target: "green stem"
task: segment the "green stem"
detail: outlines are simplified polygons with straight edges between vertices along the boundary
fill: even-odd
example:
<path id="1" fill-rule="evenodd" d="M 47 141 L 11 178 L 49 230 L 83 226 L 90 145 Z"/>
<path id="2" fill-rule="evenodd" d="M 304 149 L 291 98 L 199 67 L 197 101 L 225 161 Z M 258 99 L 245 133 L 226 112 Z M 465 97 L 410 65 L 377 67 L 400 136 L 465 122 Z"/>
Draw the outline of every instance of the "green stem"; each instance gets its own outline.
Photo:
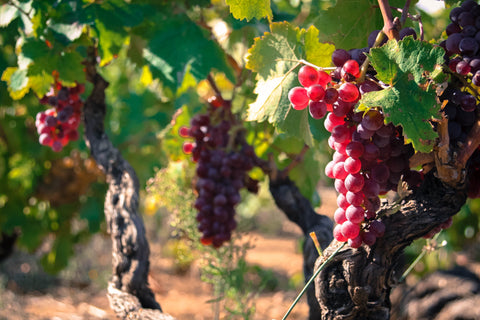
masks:
<path id="1" fill-rule="evenodd" d="M 424 257 L 428 250 L 428 249 L 424 246 L 421 253 L 416 258 L 402 275 L 399 279 L 399 282 L 403 282 L 408 275 L 414 268 L 419 261 Z M 432 239 L 433 241 L 437 240 L 440 234 L 440 232 L 436 234 L 435 235 Z"/>
<path id="2" fill-rule="evenodd" d="M 287 319 L 287 318 L 291 312 L 305 292 L 309 286 L 314 280 L 322 270 L 323 270 L 327 263 L 329 263 L 336 255 L 346 244 L 346 242 L 344 242 L 341 246 L 336 249 L 328 258 L 328 259 L 324 261 L 305 285 L 302 290 L 298 295 L 282 319 L 283 320 Z"/>

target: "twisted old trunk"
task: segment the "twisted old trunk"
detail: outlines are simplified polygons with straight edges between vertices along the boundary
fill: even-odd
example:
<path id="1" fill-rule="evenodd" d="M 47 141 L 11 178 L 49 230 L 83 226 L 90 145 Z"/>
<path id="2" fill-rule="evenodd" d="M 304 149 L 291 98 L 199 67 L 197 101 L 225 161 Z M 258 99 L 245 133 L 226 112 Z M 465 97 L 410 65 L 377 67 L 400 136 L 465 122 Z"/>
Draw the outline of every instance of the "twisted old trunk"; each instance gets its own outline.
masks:
<path id="1" fill-rule="evenodd" d="M 466 200 L 466 191 L 464 185 L 454 187 L 444 184 L 431 172 L 426 176 L 422 185 L 414 192 L 400 203 L 395 206 L 384 204 L 379 213 L 385 216 L 382 220 L 386 227 L 385 236 L 379 239 L 372 247 L 364 246 L 358 249 L 346 247 L 339 252 L 326 266 L 315 280 L 316 293 L 322 314 L 321 319 L 328 320 L 370 319 L 375 320 L 384 320 L 390 318 L 390 293 L 398 276 L 395 272 L 395 267 L 404 248 L 412 243 L 412 241 L 424 235 L 458 212 Z M 334 240 L 331 245 L 326 249 L 323 256 L 318 259 L 315 265 L 316 269 L 342 244 Z"/>
<path id="2" fill-rule="evenodd" d="M 87 77 L 94 87 L 84 106 L 85 138 L 87 145 L 98 165 L 104 173 L 109 187 L 106 196 L 104 207 L 108 230 L 111 236 L 113 246 L 112 251 L 113 274 L 108 286 L 108 297 L 112 308 L 118 317 L 124 319 L 151 319 L 164 320 L 173 319 L 170 315 L 164 314 L 148 285 L 149 259 L 149 248 L 142 219 L 138 212 L 139 192 L 139 184 L 135 171 L 112 144 L 104 130 L 104 120 L 106 111 L 105 98 L 105 90 L 109 84 L 96 72 L 95 64 L 91 63 L 87 68 Z"/>

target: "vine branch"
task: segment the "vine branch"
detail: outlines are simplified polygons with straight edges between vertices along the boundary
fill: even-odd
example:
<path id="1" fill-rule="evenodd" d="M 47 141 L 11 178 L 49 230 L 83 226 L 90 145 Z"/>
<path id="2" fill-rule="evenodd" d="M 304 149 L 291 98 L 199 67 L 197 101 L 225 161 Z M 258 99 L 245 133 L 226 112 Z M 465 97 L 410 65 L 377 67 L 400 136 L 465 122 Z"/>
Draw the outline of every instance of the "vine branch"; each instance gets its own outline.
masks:
<path id="1" fill-rule="evenodd" d="M 87 80 L 93 83 L 93 89 L 84 106 L 85 141 L 98 165 L 105 174 L 108 185 L 104 208 L 108 231 L 112 240 L 112 252 L 113 274 L 108 286 L 108 297 L 112 308 L 120 319 L 140 319 L 173 320 L 171 316 L 164 314 L 148 285 L 149 259 L 149 246 L 145 234 L 144 224 L 138 211 L 139 193 L 139 183 L 135 171 L 112 144 L 104 130 L 104 121 L 106 112 L 105 93 L 108 83 L 96 70 L 96 56 L 95 49 L 89 48 L 89 59 L 85 62 Z"/>
<path id="2" fill-rule="evenodd" d="M 378 0 L 378 2 L 382 15 L 384 23 L 383 31 L 387 36 L 390 39 L 399 39 L 399 32 L 398 28 L 399 20 L 397 19 L 394 20 L 390 6 L 388 0 Z"/>

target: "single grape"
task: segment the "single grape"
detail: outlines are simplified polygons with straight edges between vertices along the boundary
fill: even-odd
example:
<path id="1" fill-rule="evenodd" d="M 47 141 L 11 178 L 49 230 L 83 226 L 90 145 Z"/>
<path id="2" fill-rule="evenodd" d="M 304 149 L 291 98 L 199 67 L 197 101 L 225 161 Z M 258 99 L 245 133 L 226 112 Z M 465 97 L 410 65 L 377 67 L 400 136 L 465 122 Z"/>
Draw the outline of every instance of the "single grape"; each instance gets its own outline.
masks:
<path id="1" fill-rule="evenodd" d="M 336 67 L 342 67 L 346 61 L 347 61 L 352 58 L 351 57 L 349 53 L 346 50 L 342 49 L 336 49 L 332 54 L 332 61 Z"/>
<path id="2" fill-rule="evenodd" d="M 347 60 L 342 67 L 345 72 L 354 76 L 357 77 L 360 72 L 360 68 L 358 62 L 355 60 Z"/>
<path id="3" fill-rule="evenodd" d="M 295 87 L 291 89 L 290 90 L 288 94 L 289 101 L 290 101 L 294 109 L 298 110 L 302 110 L 306 108 L 308 105 L 309 100 L 306 89 L 303 87 Z"/>
<path id="4" fill-rule="evenodd" d="M 378 111 L 374 109 L 371 109 L 365 113 L 361 123 L 364 128 L 368 130 L 375 131 L 380 129 L 384 123 L 384 118 L 382 114 Z"/>
<path id="5" fill-rule="evenodd" d="M 301 85 L 307 88 L 318 83 L 318 71 L 314 67 L 306 65 L 305 65 L 300 68 L 300 69 L 298 73 L 298 79 Z"/>
<path id="6" fill-rule="evenodd" d="M 319 101 L 323 99 L 325 95 L 325 90 L 323 86 L 318 84 L 314 84 L 314 85 L 309 86 L 307 90 L 307 95 L 311 101 Z"/>
<path id="7" fill-rule="evenodd" d="M 318 84 L 324 87 L 325 88 L 327 87 L 328 83 L 330 83 L 332 80 L 329 74 L 322 70 L 321 70 L 319 71 L 318 72 Z"/>
<path id="8" fill-rule="evenodd" d="M 313 119 L 320 119 L 324 117 L 326 115 L 327 111 L 327 106 L 325 102 L 321 101 L 310 101 L 309 106 L 309 112 Z"/>
<path id="9" fill-rule="evenodd" d="M 345 179 L 344 183 L 345 187 L 348 191 L 356 193 L 361 191 L 364 187 L 365 180 L 363 175 L 359 173 L 355 173 L 357 174 L 348 174 L 348 175 Z"/>
<path id="10" fill-rule="evenodd" d="M 363 241 L 361 236 L 359 235 L 352 239 L 348 239 L 348 245 L 352 248 L 358 248 L 362 245 L 362 241 Z"/>
<path id="11" fill-rule="evenodd" d="M 400 30 L 399 35 L 400 39 L 404 39 L 407 36 L 413 36 L 413 39 L 416 39 L 417 37 L 416 31 L 412 28 L 411 27 L 407 27 Z"/>
<path id="12" fill-rule="evenodd" d="M 346 102 L 351 102 L 355 101 L 360 98 L 360 93 L 356 85 L 351 83 L 346 82 L 342 84 L 338 90 L 338 94 L 340 98 L 341 99 Z"/>
<path id="13" fill-rule="evenodd" d="M 360 226 L 347 220 L 341 226 L 341 233 L 348 239 L 352 239 L 358 236 L 360 232 Z"/>
<path id="14" fill-rule="evenodd" d="M 338 99 L 339 95 L 338 91 L 334 88 L 328 88 L 325 93 L 324 101 L 328 104 L 333 104 Z M 345 100 L 343 101 L 347 101 L 347 102 L 349 101 Z"/>
<path id="15" fill-rule="evenodd" d="M 344 168 L 347 173 L 351 174 L 355 174 L 359 172 L 360 172 L 362 164 L 360 159 L 356 158 L 349 157 L 345 160 L 344 164 Z"/>
<path id="16" fill-rule="evenodd" d="M 383 222 L 376 220 L 375 220 L 371 222 L 369 226 L 369 231 L 375 234 L 377 238 L 378 237 L 383 237 L 385 230 L 386 229 L 384 224 L 383 223 Z"/>

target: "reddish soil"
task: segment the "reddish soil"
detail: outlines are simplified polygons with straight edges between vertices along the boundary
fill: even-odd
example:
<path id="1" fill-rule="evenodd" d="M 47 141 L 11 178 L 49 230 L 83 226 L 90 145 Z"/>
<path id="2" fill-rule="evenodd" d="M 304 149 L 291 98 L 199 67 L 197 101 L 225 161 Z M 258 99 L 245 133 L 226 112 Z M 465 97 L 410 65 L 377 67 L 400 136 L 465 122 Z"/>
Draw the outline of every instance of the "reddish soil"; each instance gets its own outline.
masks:
<path id="1" fill-rule="evenodd" d="M 106 294 L 106 285 L 110 272 L 110 241 L 107 235 L 97 236 L 90 243 L 79 248 L 68 271 L 64 272 L 55 277 L 48 276 L 39 270 L 35 257 L 19 252 L 0 265 L 0 320 L 18 320 L 22 319 L 39 320 L 115 319 L 114 313 L 110 310 Z M 277 288 L 260 294 L 255 300 L 256 311 L 253 319 L 281 319 L 303 286 L 302 258 L 299 242 L 302 236 L 298 227 L 284 218 L 282 213 L 276 211 L 262 218 L 269 226 L 275 223 L 281 229 L 267 234 L 258 231 L 250 235 L 255 247 L 248 251 L 246 259 L 249 265 L 256 265 L 271 272 L 280 279 Z M 213 305 L 207 301 L 213 298 L 212 286 L 201 281 L 199 269 L 195 261 L 186 273 L 180 275 L 175 270 L 173 258 L 167 257 L 160 241 L 151 240 L 151 265 L 150 284 L 164 311 L 180 319 L 214 319 Z M 334 191 L 326 190 L 322 196 L 323 204 L 319 211 L 326 214 L 333 213 L 336 195 Z M 289 316 L 289 320 L 306 319 L 308 314 L 308 306 L 304 297 Z"/>

